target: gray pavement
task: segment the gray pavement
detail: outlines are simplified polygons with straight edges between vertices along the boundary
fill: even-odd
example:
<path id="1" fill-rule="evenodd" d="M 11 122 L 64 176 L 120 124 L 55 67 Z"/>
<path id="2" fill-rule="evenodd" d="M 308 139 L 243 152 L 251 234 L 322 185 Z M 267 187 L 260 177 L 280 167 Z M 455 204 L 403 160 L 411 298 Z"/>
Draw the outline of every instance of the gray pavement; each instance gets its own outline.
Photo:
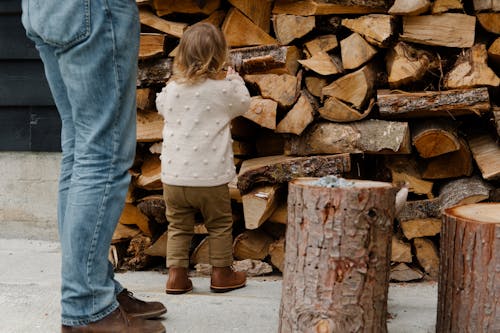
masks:
<path id="1" fill-rule="evenodd" d="M 162 301 L 168 307 L 168 312 L 162 319 L 169 333 L 224 333 L 228 332 L 249 333 L 277 333 L 281 290 L 281 279 L 274 277 L 249 278 L 248 287 L 225 294 L 212 294 L 209 289 L 209 279 L 204 277 L 193 278 L 194 292 L 183 295 L 166 295 L 163 290 L 167 275 L 152 271 L 119 273 L 116 278 L 139 298 Z M 59 284 L 60 254 L 58 243 L 54 242 L 19 239 L 0 239 L 0 333 L 32 333 L 59 332 L 60 328 Z M 388 322 L 388 333 L 421 333 L 434 332 L 436 304 L 437 284 L 428 282 L 411 284 L 390 284 L 388 307 L 391 318 Z"/>

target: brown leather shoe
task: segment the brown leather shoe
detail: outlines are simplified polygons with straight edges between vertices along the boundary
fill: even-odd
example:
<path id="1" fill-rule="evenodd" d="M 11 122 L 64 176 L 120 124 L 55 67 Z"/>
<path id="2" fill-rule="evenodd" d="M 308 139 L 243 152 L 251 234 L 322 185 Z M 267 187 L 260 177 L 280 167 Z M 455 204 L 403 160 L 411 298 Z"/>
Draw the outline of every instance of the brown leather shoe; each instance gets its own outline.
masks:
<path id="1" fill-rule="evenodd" d="M 166 331 L 164 326 L 160 321 L 148 320 L 137 318 L 130 318 L 120 306 L 110 314 L 97 322 L 93 322 L 83 326 L 68 326 L 62 325 L 61 333 L 65 333 L 165 333 Z"/>
<path id="2" fill-rule="evenodd" d="M 246 274 L 243 272 L 236 272 L 229 266 L 225 267 L 212 267 L 211 281 L 211 285 L 210 287 L 213 292 L 221 293 L 226 292 L 240 288 L 244 287 L 246 284 Z"/>
<path id="3" fill-rule="evenodd" d="M 117 299 L 119 303 L 128 316 L 135 318 L 140 318 L 147 319 L 159 317 L 167 312 L 166 307 L 162 303 L 158 302 L 146 302 L 141 300 L 134 297 L 132 292 L 125 289 L 117 295 Z"/>
<path id="4" fill-rule="evenodd" d="M 193 289 L 192 282 L 188 277 L 188 269 L 184 267 L 169 267 L 168 272 L 168 279 L 166 285 L 166 294 L 182 294 L 190 291 Z"/>

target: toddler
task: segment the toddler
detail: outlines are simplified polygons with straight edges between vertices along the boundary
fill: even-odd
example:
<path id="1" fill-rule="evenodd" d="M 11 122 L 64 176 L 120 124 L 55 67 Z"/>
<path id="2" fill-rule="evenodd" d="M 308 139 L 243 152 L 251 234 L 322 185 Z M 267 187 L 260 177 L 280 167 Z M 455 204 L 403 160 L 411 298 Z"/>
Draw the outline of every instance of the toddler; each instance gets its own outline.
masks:
<path id="1" fill-rule="evenodd" d="M 212 265 L 211 290 L 215 292 L 225 292 L 245 286 L 246 278 L 245 273 L 233 271 L 231 267 L 233 261 L 232 246 L 232 216 L 229 190 L 227 185 L 235 176 L 230 128 L 230 120 L 247 112 L 250 102 L 250 97 L 243 80 L 232 68 L 228 69 L 225 79 L 217 79 L 228 56 L 228 48 L 222 32 L 210 23 L 197 23 L 183 33 L 174 62 L 174 76 L 157 96 L 156 100 L 157 108 L 165 120 L 161 158 L 162 164 L 162 180 L 168 220 L 167 265 L 169 269 L 166 292 L 170 294 L 181 294 L 192 290 L 192 281 L 188 278 L 189 250 L 194 230 L 195 214 L 199 211 L 203 216 L 208 235 L 210 264 Z"/>

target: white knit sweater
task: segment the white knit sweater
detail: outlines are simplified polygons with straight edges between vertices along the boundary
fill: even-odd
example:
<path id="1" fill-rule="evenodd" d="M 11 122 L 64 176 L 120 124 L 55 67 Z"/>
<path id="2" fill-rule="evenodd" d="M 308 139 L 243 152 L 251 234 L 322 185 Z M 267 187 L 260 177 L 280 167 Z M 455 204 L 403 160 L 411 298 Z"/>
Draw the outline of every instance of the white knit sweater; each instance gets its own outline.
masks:
<path id="1" fill-rule="evenodd" d="M 230 121 L 234 118 L 243 114 L 248 110 L 250 103 L 249 93 L 241 77 L 234 73 L 223 80 L 216 80 L 208 79 L 200 83 L 190 85 L 170 81 L 157 96 L 156 103 L 159 113 L 164 117 L 163 142 L 161 158 L 162 164 L 162 170 L 161 179 L 164 184 L 183 186 L 216 186 L 230 182 L 235 176 L 235 168 L 233 160 L 232 142 L 230 130 Z"/>

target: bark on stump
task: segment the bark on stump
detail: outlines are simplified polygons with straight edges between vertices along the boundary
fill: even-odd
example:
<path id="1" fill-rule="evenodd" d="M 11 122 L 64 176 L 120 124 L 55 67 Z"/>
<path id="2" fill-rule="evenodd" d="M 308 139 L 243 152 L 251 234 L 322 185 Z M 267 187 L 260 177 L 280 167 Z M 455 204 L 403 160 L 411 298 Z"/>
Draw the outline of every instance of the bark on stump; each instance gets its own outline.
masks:
<path id="1" fill-rule="evenodd" d="M 440 267 L 436 332 L 500 332 L 500 203 L 479 203 L 452 207 L 444 210 L 441 236 L 440 257 Z"/>
<path id="2" fill-rule="evenodd" d="M 386 332 L 387 301 L 390 267 L 392 226 L 395 212 L 395 197 L 397 189 L 389 183 L 357 180 L 342 187 L 329 187 L 316 185 L 317 178 L 300 178 L 290 182 L 288 201 L 289 213 L 286 237 L 285 264 L 283 279 L 283 294 L 281 302 L 279 332 L 286 333 L 323 332 L 330 333 L 363 332 Z"/>

